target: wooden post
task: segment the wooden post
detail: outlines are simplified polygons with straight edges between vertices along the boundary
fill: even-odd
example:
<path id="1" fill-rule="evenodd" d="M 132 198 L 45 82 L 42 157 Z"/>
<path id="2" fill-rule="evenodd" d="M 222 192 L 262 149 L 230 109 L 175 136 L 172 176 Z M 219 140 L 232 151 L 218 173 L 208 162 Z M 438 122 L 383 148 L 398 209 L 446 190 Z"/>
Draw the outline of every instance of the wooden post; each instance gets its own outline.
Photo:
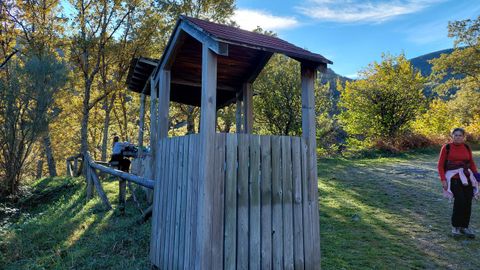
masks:
<path id="1" fill-rule="evenodd" d="M 200 151 L 198 191 L 197 226 L 197 240 L 196 244 L 198 253 L 196 255 L 195 262 L 196 268 L 204 270 L 212 269 L 212 252 L 216 243 L 212 243 L 212 234 L 217 232 L 212 232 L 211 224 L 213 211 L 213 186 L 218 183 L 214 183 L 214 158 L 215 135 L 216 101 L 217 61 L 217 56 L 210 50 L 206 44 L 203 44 L 202 51 L 202 83 L 200 135 Z"/>
<path id="2" fill-rule="evenodd" d="M 320 239 L 319 224 L 318 201 L 317 165 L 316 144 L 316 124 L 315 111 L 314 88 L 314 84 L 316 76 L 316 68 L 302 62 L 301 67 L 302 106 L 302 128 L 303 134 L 307 147 L 307 185 L 308 189 L 306 198 L 304 198 L 305 210 L 304 214 L 306 222 L 305 227 L 306 237 L 304 237 L 305 243 L 305 258 L 310 258 L 306 262 L 305 269 L 320 269 Z"/>
<path id="3" fill-rule="evenodd" d="M 142 91 L 140 102 L 140 113 L 138 141 L 139 153 L 139 155 L 140 157 L 143 152 L 143 142 L 144 132 L 145 112 L 145 103 L 146 97 L 144 93 Z"/>
<path id="4" fill-rule="evenodd" d="M 242 105 L 241 96 L 241 92 L 240 92 L 235 96 L 237 97 L 236 104 L 236 133 L 242 133 Z"/>
<path id="5" fill-rule="evenodd" d="M 40 179 L 42 177 L 43 167 L 43 159 L 42 161 L 41 159 L 37 161 L 36 179 Z"/>
<path id="6" fill-rule="evenodd" d="M 78 157 L 74 157 L 73 168 L 73 176 L 76 177 L 78 176 Z"/>
<path id="7" fill-rule="evenodd" d="M 71 164 L 70 160 L 67 159 L 66 164 L 66 171 L 67 177 L 73 177 L 72 171 Z"/>
<path id="8" fill-rule="evenodd" d="M 157 97 L 157 90 L 155 82 L 152 77 L 150 80 L 151 87 L 150 104 L 150 146 L 152 153 L 152 159 L 154 156 L 154 154 L 157 135 L 157 120 L 158 116 L 157 103 L 158 102 Z"/>
<path id="9" fill-rule="evenodd" d="M 124 214 L 125 210 L 126 198 L 126 180 L 122 178 L 120 178 L 119 181 L 119 209 L 122 214 Z"/>
<path id="10" fill-rule="evenodd" d="M 159 94 L 158 101 L 159 99 L 158 108 L 158 138 L 161 139 L 168 137 L 169 119 L 169 114 L 170 92 L 170 71 L 162 69 L 159 72 Z"/>
<path id="11" fill-rule="evenodd" d="M 244 127 L 243 129 L 244 133 L 251 134 L 253 130 L 253 91 L 252 84 L 250 83 L 244 83 L 243 86 L 243 99 L 244 123 Z"/>

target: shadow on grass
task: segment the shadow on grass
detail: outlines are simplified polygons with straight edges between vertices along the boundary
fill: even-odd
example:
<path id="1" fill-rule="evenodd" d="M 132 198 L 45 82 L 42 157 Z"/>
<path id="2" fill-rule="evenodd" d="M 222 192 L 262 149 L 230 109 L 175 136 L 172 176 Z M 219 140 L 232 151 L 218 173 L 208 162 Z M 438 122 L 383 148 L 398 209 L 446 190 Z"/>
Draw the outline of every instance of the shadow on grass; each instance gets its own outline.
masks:
<path id="1" fill-rule="evenodd" d="M 448 236 L 450 209 L 451 205 L 441 198 L 440 187 L 435 170 L 436 162 L 436 153 L 428 154 L 421 153 L 417 156 L 413 155 L 409 158 L 394 158 L 381 161 L 334 159 L 320 161 L 319 173 L 320 215 L 322 247 L 322 269 L 479 269 L 480 261 L 476 253 L 480 247 L 476 241 L 461 240 L 456 242 Z M 479 224 L 477 216 L 471 223 Z M 405 169 L 404 174 L 395 173 Z"/>
<path id="2" fill-rule="evenodd" d="M 127 203 L 125 215 L 119 215 L 118 210 L 104 211 L 100 200 L 96 198 L 85 204 L 85 186 L 83 178 L 73 179 L 64 179 L 64 184 L 74 180 L 74 187 L 65 189 L 51 197 L 49 201 L 32 207 L 29 212 L 21 216 L 17 222 L 1 229 L 0 234 L 0 265 L 5 269 L 149 269 L 148 253 L 150 230 L 150 224 L 137 225 L 135 221 L 139 217 L 138 211 L 132 203 Z M 115 208 L 117 199 L 118 183 L 104 183 L 107 195 Z M 59 186 L 63 183 L 55 183 L 45 180 L 36 184 L 34 188 L 46 190 L 49 186 Z"/>

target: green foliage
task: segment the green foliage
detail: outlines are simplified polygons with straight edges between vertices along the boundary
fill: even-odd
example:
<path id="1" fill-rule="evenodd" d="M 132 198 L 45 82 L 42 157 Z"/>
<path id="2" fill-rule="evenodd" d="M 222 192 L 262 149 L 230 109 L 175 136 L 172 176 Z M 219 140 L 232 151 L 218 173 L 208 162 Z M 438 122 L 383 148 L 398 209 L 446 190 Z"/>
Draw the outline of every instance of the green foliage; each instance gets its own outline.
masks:
<path id="1" fill-rule="evenodd" d="M 300 64 L 294 60 L 282 55 L 274 55 L 257 79 L 253 86 L 255 95 L 254 100 L 255 130 L 262 134 L 267 133 L 281 135 L 293 135 L 297 136 L 301 135 L 302 128 L 301 93 L 301 87 Z M 329 114 L 332 106 L 329 88 L 329 84 L 319 85 L 317 81 L 315 85 L 316 108 L 317 118 L 317 136 L 325 136 L 330 132 L 333 121 Z"/>
<path id="2" fill-rule="evenodd" d="M 16 194 L 24 168 L 25 162 L 32 150 L 33 145 L 36 141 L 47 129 L 49 122 L 58 114 L 58 110 L 54 107 L 54 96 L 65 83 L 66 77 L 66 69 L 64 64 L 60 62 L 53 56 L 47 55 L 42 57 L 32 56 L 26 59 L 13 61 L 10 66 L 9 71 L 1 74 L 0 85 L 0 163 L 0 172 L 3 176 L 0 188 L 1 193 Z"/>
<path id="3" fill-rule="evenodd" d="M 461 121 L 456 115 L 452 113 L 451 108 L 451 103 L 440 99 L 435 99 L 429 104 L 429 109 L 419 116 L 414 122 L 412 126 L 414 131 L 429 138 L 440 141 L 445 140 L 449 138 L 450 132 L 453 128 L 460 126 Z"/>
<path id="4" fill-rule="evenodd" d="M 425 105 L 426 100 L 422 92 L 424 86 L 425 80 L 419 72 L 415 71 L 403 54 L 397 57 L 384 55 L 381 62 L 371 64 L 367 69 L 362 72 L 362 79 L 352 82 L 346 82 L 345 87 L 340 87 L 341 96 L 339 104 L 343 109 L 339 117 L 344 129 L 348 132 L 351 137 L 363 140 L 368 144 L 372 142 L 372 140 L 381 138 L 386 139 L 392 139 L 409 130 L 412 122 L 423 109 Z"/>

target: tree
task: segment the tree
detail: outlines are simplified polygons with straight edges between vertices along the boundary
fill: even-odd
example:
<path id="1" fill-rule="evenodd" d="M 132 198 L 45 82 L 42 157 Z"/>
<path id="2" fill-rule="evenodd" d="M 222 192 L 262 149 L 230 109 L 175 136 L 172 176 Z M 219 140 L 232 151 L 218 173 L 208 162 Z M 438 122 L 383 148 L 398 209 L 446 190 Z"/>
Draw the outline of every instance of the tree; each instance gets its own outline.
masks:
<path id="1" fill-rule="evenodd" d="M 282 135 L 301 135 L 302 120 L 301 103 L 301 87 L 300 64 L 296 61 L 282 55 L 274 55 L 257 79 L 254 83 L 253 87 L 255 95 L 254 100 L 254 129 L 261 133 L 266 133 Z M 317 126 L 317 135 L 326 135 L 331 129 L 332 118 L 329 115 L 331 104 L 329 94 L 329 85 L 319 85 L 317 80 L 315 87 Z"/>
<path id="2" fill-rule="evenodd" d="M 345 87 L 340 89 L 341 95 L 339 104 L 343 110 L 340 114 L 339 118 L 345 129 L 350 136 L 368 139 L 376 139 L 378 138 L 390 140 L 409 130 L 411 122 L 413 121 L 426 105 L 426 99 L 422 92 L 425 81 L 420 72 L 414 70 L 412 66 L 403 54 L 396 57 L 387 55 L 383 55 L 380 63 L 375 62 L 362 72 L 360 80 L 352 82 L 346 82 Z"/>
<path id="3" fill-rule="evenodd" d="M 21 180 L 25 163 L 32 150 L 33 145 L 47 129 L 49 120 L 57 113 L 52 106 L 54 95 L 66 81 L 66 69 L 64 64 L 58 61 L 55 57 L 50 55 L 41 58 L 37 56 L 17 60 L 12 62 L 11 74 L 2 77 L 0 81 L 0 155 L 0 171 L 4 176 L 4 181 L 1 188 L 2 193 L 9 194 L 16 194 Z"/>

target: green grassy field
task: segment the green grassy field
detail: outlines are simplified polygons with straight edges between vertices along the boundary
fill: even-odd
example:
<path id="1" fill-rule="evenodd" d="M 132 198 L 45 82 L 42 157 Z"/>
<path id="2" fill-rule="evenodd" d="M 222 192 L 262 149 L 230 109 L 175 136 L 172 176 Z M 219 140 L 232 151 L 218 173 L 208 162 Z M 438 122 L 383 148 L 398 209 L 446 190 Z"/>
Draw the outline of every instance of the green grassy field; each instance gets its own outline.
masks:
<path id="1" fill-rule="evenodd" d="M 449 236 L 451 204 L 441 197 L 441 190 L 436 171 L 437 150 L 429 150 L 387 158 L 341 159 L 321 159 L 319 163 L 319 184 L 322 260 L 322 269 L 480 269 L 480 240 L 454 239 Z M 117 210 L 104 212 L 100 200 L 94 199 L 85 205 L 85 187 L 83 178 L 46 178 L 34 183 L 30 197 L 14 205 L 0 203 L 0 269 L 149 269 L 148 251 L 149 247 L 150 222 L 138 226 L 136 222 L 141 214 L 132 201 L 127 202 L 126 214 L 122 217 Z M 117 182 L 104 182 L 106 192 L 115 209 L 117 199 Z M 480 209 L 476 202 L 473 208 L 472 225 L 480 227 Z"/>

